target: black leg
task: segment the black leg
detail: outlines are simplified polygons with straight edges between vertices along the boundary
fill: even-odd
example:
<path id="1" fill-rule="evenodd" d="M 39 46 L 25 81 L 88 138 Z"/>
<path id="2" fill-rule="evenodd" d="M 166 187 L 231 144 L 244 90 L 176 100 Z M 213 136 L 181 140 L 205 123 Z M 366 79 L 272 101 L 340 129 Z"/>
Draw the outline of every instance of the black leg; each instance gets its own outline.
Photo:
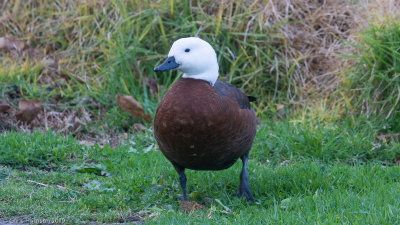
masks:
<path id="1" fill-rule="evenodd" d="M 187 201 L 186 192 L 186 183 L 187 179 L 185 173 L 183 172 L 179 174 L 179 182 L 182 190 L 183 196 L 183 200 L 186 201 Z"/>
<path id="2" fill-rule="evenodd" d="M 184 202 L 185 201 L 187 201 L 186 192 L 186 183 L 187 179 L 185 173 L 184 174 L 185 168 L 182 167 L 174 163 L 172 163 L 177 172 L 179 176 L 179 181 L 180 185 L 183 195 Z"/>
<path id="3" fill-rule="evenodd" d="M 244 196 L 245 197 L 247 201 L 253 201 L 254 199 L 251 193 L 250 188 L 247 170 L 246 170 L 248 159 L 248 154 L 241 156 L 241 158 L 243 165 L 242 170 L 240 176 L 240 184 L 237 192 L 237 196 L 240 197 Z"/>

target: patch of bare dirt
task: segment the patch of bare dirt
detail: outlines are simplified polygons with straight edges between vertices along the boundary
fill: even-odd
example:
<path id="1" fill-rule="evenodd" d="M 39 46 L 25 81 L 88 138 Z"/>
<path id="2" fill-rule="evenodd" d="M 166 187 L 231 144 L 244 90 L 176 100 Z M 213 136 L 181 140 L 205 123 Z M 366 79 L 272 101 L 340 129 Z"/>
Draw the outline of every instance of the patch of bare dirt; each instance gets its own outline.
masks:
<path id="1" fill-rule="evenodd" d="M 24 132 L 41 131 L 46 132 L 50 130 L 54 132 L 62 133 L 66 135 L 71 135 L 78 139 L 81 145 L 92 146 L 96 144 L 102 147 L 108 144 L 111 148 L 115 148 L 124 143 L 129 137 L 129 133 L 121 133 L 107 132 L 107 128 L 94 130 L 94 127 L 89 125 L 92 121 L 103 121 L 102 115 L 95 115 L 89 111 L 89 109 L 84 107 L 74 108 L 66 108 L 61 110 L 58 106 L 43 106 L 40 101 L 36 99 L 30 100 L 20 99 L 18 106 L 15 106 L 6 101 L 0 101 L 0 133 L 1 133 L 11 130 L 19 130 Z M 135 133 L 147 130 L 147 129 L 142 123 L 134 123 L 132 126 L 131 132 Z"/>
<path id="2" fill-rule="evenodd" d="M 198 202 L 190 201 L 183 201 L 179 200 L 180 207 L 182 211 L 182 212 L 187 213 L 191 212 L 192 211 L 197 211 L 201 209 L 205 209 L 205 207 L 204 206 L 197 203 Z"/>

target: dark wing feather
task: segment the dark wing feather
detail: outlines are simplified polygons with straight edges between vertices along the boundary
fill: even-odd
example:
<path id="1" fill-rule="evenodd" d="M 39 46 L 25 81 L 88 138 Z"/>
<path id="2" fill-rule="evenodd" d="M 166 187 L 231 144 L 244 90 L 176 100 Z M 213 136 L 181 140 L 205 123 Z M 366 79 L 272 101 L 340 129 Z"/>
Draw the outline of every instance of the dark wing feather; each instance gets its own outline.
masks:
<path id="1" fill-rule="evenodd" d="M 258 99 L 255 97 L 251 96 L 247 96 L 249 101 L 252 102 L 254 102 Z"/>
<path id="2" fill-rule="evenodd" d="M 242 91 L 231 84 L 219 81 L 218 81 L 213 85 L 216 90 L 218 94 L 229 97 L 238 103 L 240 108 L 243 109 L 251 109 L 250 102 L 255 100 L 255 98 L 250 96 L 251 97 L 246 96 Z"/>

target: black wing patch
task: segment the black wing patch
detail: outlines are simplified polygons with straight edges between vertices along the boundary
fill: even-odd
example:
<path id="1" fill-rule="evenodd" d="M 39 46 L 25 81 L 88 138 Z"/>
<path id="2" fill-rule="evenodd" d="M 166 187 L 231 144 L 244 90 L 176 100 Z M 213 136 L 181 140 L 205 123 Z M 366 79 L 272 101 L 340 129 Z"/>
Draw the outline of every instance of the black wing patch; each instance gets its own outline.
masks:
<path id="1" fill-rule="evenodd" d="M 247 95 L 249 102 L 254 102 L 258 99 L 256 97 L 252 96 L 248 96 Z"/>
<path id="2" fill-rule="evenodd" d="M 241 109 L 251 109 L 250 102 L 256 100 L 256 98 L 251 96 L 246 96 L 242 91 L 231 84 L 219 81 L 217 81 L 214 86 L 218 94 L 229 97 L 236 101 Z"/>

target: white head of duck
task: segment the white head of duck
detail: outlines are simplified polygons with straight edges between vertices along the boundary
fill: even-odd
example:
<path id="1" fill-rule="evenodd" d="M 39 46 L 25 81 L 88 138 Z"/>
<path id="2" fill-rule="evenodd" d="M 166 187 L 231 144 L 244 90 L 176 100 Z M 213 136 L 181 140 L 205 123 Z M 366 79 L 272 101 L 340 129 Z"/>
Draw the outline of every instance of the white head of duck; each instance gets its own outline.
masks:
<path id="1" fill-rule="evenodd" d="M 209 43 L 199 38 L 196 37 L 180 38 L 174 42 L 168 54 L 168 58 L 160 65 L 153 70 L 156 71 L 164 71 L 176 68 L 184 73 L 182 77 L 185 78 L 190 78 L 204 80 L 208 82 L 212 85 L 214 85 L 218 77 L 218 70 L 219 68 L 215 51 Z"/>

